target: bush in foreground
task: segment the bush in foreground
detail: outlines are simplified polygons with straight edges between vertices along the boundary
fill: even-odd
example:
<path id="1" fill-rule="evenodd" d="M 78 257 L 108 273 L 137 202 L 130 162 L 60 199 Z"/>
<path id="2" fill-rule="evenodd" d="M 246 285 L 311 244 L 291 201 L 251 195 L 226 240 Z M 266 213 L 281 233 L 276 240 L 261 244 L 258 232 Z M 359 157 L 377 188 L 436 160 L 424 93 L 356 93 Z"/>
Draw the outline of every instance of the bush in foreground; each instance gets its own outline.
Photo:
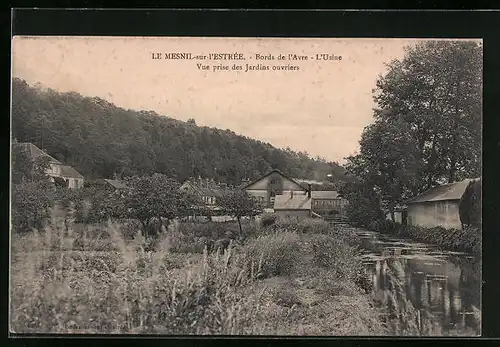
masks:
<path id="1" fill-rule="evenodd" d="M 261 277 L 265 277 L 289 275 L 293 272 L 296 266 L 301 260 L 302 255 L 300 251 L 300 240 L 298 235 L 290 233 L 277 233 L 260 236 L 250 241 L 243 247 L 243 253 L 245 254 L 247 263 L 252 264 L 252 268 L 256 268 Z"/>

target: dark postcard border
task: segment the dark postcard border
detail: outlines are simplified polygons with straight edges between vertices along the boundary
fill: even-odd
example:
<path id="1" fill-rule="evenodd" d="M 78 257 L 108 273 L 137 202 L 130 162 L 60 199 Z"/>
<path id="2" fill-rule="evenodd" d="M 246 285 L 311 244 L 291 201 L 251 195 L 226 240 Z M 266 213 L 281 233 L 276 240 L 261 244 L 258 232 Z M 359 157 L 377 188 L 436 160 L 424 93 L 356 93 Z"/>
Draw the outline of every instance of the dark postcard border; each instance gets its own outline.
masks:
<path id="1" fill-rule="evenodd" d="M 499 309 L 497 264 L 498 258 L 499 233 L 496 228 L 497 198 L 498 185 L 496 163 L 499 157 L 500 143 L 499 137 L 500 129 L 498 99 L 500 63 L 500 33 L 498 29 L 499 13 L 492 11 L 461 12 L 421 11 L 277 11 L 175 10 L 43 10 L 19 9 L 12 12 L 12 35 L 21 35 L 170 36 L 295 37 L 359 37 L 484 38 L 484 72 L 483 177 L 483 211 L 484 216 L 483 245 L 483 337 L 500 337 L 500 327 L 496 313 Z M 8 168 L 6 164 L 4 187 L 1 193 L 3 198 L 8 197 Z M 10 36 L 5 26 L 3 32 L 9 36 L 9 47 L 3 51 L 3 57 L 10 56 Z M 8 235 L 5 231 L 2 246 L 3 251 L 8 250 Z M 8 199 L 2 199 L 5 203 L 4 215 L 8 226 Z M 8 313 L 7 292 L 4 296 L 5 309 Z M 25 345 L 28 341 L 23 338 L 14 340 Z M 6 114 L 10 114 L 10 97 L 7 103 Z M 225 341 L 240 343 L 244 341 L 230 339 Z M 7 251 L 2 258 L 8 261 Z M 446 339 L 439 343 L 453 342 Z M 221 342 L 214 339 L 208 339 L 212 342 Z M 10 67 L 8 81 L 10 89 Z M 37 340 L 38 343 L 51 340 Z M 8 135 L 4 139 L 8 144 Z M 196 339 L 196 344 L 203 341 Z M 292 339 L 297 342 L 305 340 Z M 375 343 L 373 339 L 367 343 Z"/>
<path id="2" fill-rule="evenodd" d="M 486 33 L 494 30 L 492 20 L 496 12 L 469 12 L 459 11 L 449 12 L 411 11 L 405 12 L 394 10 L 389 11 L 291 10 L 225 10 L 221 9 L 207 10 L 186 9 L 182 10 L 154 9 L 129 10 L 117 9 L 99 9 L 81 10 L 45 9 L 41 10 L 17 9 L 13 12 L 13 35 L 105 35 L 128 36 L 209 36 L 274 37 L 432 37 L 467 37 L 472 38 L 483 37 Z"/>

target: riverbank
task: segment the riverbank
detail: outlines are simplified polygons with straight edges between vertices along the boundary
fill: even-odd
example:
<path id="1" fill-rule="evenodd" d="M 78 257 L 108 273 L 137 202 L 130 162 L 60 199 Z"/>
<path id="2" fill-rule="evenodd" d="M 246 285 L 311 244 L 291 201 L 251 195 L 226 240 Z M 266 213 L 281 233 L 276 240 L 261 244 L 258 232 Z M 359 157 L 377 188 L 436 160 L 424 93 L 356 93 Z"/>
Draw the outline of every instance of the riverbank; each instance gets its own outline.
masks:
<path id="1" fill-rule="evenodd" d="M 241 335 L 246 334 L 269 335 L 390 335 L 390 329 L 382 321 L 380 312 L 374 306 L 358 249 L 352 245 L 355 236 L 342 229 L 332 228 L 322 221 L 306 221 L 301 223 L 273 223 L 265 228 L 245 224 L 246 239 L 234 240 L 224 255 L 202 249 L 207 237 L 225 235 L 229 224 L 198 226 L 185 224 L 178 230 L 166 234 L 152 246 L 139 236 L 129 240 L 124 237 L 119 225 L 71 227 L 66 231 L 63 224 L 54 222 L 43 232 L 12 236 L 11 331 L 21 333 L 112 333 Z"/>
<path id="2" fill-rule="evenodd" d="M 429 228 L 425 228 L 417 226 L 403 225 L 387 220 L 373 222 L 368 229 L 392 236 L 404 238 L 422 242 L 436 245 L 445 250 L 469 253 L 479 257 L 481 253 L 481 230 L 477 228 L 471 227 L 464 229 L 446 229 L 441 227 Z"/>
<path id="3" fill-rule="evenodd" d="M 384 323 L 390 326 L 394 335 L 401 336 L 478 336 L 481 331 L 481 260 L 467 254 L 442 250 L 434 245 L 392 236 L 377 232 L 353 228 L 362 241 L 363 261 L 373 280 L 373 297 L 378 306 L 383 312 Z"/>

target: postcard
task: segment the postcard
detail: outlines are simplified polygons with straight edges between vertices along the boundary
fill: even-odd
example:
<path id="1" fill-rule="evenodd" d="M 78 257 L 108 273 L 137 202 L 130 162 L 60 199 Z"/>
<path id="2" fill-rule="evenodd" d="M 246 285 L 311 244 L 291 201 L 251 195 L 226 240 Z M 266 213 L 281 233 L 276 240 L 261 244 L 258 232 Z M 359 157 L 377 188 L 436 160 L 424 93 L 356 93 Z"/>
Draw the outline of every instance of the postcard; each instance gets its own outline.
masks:
<path id="1" fill-rule="evenodd" d="M 481 241 L 482 97 L 483 51 L 481 39 L 447 39 L 266 37 L 18 36 L 12 38 L 10 333 L 81 334 L 339 336 L 479 336 L 481 332 Z"/>

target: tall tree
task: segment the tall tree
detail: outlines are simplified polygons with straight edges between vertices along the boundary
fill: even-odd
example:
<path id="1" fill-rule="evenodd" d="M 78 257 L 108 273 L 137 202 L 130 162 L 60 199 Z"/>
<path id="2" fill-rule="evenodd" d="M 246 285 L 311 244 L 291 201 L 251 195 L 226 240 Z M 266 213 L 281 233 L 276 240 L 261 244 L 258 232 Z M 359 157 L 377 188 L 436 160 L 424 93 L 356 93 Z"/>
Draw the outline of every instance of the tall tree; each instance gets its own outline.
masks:
<path id="1" fill-rule="evenodd" d="M 482 108 L 482 45 L 471 41 L 427 41 L 407 48 L 404 60 L 391 62 L 387 75 L 379 77 L 374 98 L 377 105 L 375 119 L 387 123 L 399 118 L 408 125 L 401 135 L 410 138 L 413 142 L 420 160 L 419 176 L 422 189 L 426 189 L 441 181 L 452 182 L 466 177 L 479 175 L 481 169 L 481 130 Z"/>
<path id="2" fill-rule="evenodd" d="M 344 198 L 346 198 L 348 202 L 346 209 L 346 215 L 349 222 L 355 226 L 362 227 L 367 227 L 372 222 L 381 218 L 383 215 L 379 198 L 373 187 L 361 181 L 349 182 L 340 187 L 340 191 Z"/>
<path id="3" fill-rule="evenodd" d="M 392 219 L 395 220 L 394 209 L 401 202 L 415 193 L 417 184 L 417 173 L 419 168 L 418 157 L 411 139 L 403 135 L 409 130 L 406 123 L 398 119 L 394 119 L 389 122 L 377 121 L 366 128 L 360 141 L 360 154 L 355 158 L 348 158 L 347 168 L 361 178 L 365 184 L 374 187 L 381 200 L 383 208 L 389 211 Z"/>
<path id="4" fill-rule="evenodd" d="M 125 214 L 126 217 L 139 220 L 143 227 L 143 233 L 147 236 L 153 236 L 161 231 L 162 223 L 162 217 L 169 221 L 181 214 L 187 207 L 188 200 L 184 197 L 184 193 L 180 191 L 178 182 L 162 174 L 156 173 L 150 176 L 136 176 L 125 180 L 125 186 L 123 199 Z M 156 218 L 159 222 L 159 226 L 157 231 L 153 233 L 148 233 L 150 222 Z"/>
<path id="5" fill-rule="evenodd" d="M 259 206 L 255 198 L 249 196 L 245 191 L 239 190 L 230 191 L 223 195 L 220 199 L 219 205 L 227 214 L 236 218 L 238 222 L 240 235 L 242 234 L 241 218 L 246 217 L 251 217 L 255 216 L 260 213 Z"/>
<path id="6" fill-rule="evenodd" d="M 374 93 L 374 99 L 377 106 L 374 111 L 374 123 L 365 128 L 360 143 L 360 150 L 358 154 L 348 158 L 347 170 L 357 175 L 367 184 L 374 187 L 385 208 L 389 210 L 394 219 L 394 206 L 408 197 L 419 193 L 439 183 L 450 182 L 479 175 L 481 170 L 481 105 L 482 47 L 475 42 L 449 41 L 426 41 L 406 48 L 406 56 L 401 60 L 395 60 L 388 65 L 388 72 L 378 79 Z"/>

